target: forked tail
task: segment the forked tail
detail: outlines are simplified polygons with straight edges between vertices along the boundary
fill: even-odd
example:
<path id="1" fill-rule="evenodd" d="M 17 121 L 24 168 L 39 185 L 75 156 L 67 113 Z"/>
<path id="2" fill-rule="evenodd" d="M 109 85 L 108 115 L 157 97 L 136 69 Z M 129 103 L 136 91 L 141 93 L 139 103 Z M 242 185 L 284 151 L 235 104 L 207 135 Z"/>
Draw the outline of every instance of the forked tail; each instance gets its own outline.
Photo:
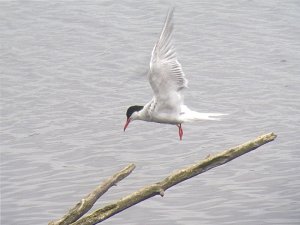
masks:
<path id="1" fill-rule="evenodd" d="M 222 115 L 223 116 L 225 116 L 228 114 L 218 113 L 201 113 L 194 111 L 190 110 L 187 106 L 183 105 L 182 106 L 182 113 L 181 117 L 183 121 L 187 121 L 204 120 L 221 120 Z"/>
<path id="2" fill-rule="evenodd" d="M 192 113 L 194 116 L 194 120 L 217 120 L 217 121 L 221 120 L 221 116 L 225 116 L 228 114 L 216 113 L 197 113 L 199 112 L 192 111 Z"/>

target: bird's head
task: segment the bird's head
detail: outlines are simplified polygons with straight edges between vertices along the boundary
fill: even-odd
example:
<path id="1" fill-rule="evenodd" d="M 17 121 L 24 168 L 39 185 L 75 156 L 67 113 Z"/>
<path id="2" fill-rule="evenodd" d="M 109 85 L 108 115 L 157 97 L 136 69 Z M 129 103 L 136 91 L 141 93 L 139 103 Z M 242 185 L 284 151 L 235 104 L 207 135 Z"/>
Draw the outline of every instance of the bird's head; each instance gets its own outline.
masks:
<path id="1" fill-rule="evenodd" d="M 134 120 L 138 119 L 138 112 L 143 109 L 143 106 L 133 105 L 135 106 L 130 106 L 127 110 L 126 115 L 127 119 L 124 127 L 124 131 L 125 131 L 127 127 L 132 120 Z"/>

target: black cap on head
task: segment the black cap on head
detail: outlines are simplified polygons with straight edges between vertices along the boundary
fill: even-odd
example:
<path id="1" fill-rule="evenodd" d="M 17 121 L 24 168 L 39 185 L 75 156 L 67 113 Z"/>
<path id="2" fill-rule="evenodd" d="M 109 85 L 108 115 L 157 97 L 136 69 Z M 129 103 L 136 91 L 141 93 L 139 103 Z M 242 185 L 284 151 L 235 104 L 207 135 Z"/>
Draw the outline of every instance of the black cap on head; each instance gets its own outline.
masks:
<path id="1" fill-rule="evenodd" d="M 135 106 L 130 106 L 127 110 L 126 114 L 127 118 L 131 118 L 130 117 L 135 111 L 139 111 L 143 109 L 143 106 L 133 105 Z"/>

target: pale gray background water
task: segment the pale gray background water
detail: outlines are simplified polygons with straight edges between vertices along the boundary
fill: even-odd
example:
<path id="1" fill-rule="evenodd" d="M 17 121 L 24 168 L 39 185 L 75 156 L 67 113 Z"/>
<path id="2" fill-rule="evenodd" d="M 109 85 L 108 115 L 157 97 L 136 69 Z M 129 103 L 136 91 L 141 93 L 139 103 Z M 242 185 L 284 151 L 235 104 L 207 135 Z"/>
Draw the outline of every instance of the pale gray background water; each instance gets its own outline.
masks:
<path id="1" fill-rule="evenodd" d="M 136 163 L 137 168 L 129 177 L 113 188 L 96 204 L 98 208 L 145 185 L 158 181 L 174 170 L 206 157 L 210 153 L 214 153 L 272 131 L 279 135 L 276 141 L 238 159 L 183 183 L 167 191 L 164 198 L 155 197 L 131 208 L 106 221 L 105 224 L 150 224 L 154 225 L 185 224 L 193 225 L 238 224 L 254 225 L 261 224 L 300 224 L 300 155 L 299 151 L 300 119 L 300 4 L 299 0 L 275 1 L 242 0 L 214 1 L 176 1 L 175 24 L 174 36 L 179 59 L 188 78 L 190 88 L 186 92 L 186 102 L 192 109 L 204 112 L 221 112 L 231 114 L 220 122 L 206 122 L 184 125 L 184 140 L 179 142 L 176 126 L 134 122 L 124 134 L 123 129 L 126 108 L 133 104 L 143 104 L 150 100 L 152 93 L 145 76 L 149 63 L 151 50 L 161 30 L 170 3 L 166 1 L 92 1 L 4 1 L 0 2 L 1 77 L 1 225 L 47 224 L 50 220 L 60 217 L 70 207 L 103 180 L 131 162 Z"/>

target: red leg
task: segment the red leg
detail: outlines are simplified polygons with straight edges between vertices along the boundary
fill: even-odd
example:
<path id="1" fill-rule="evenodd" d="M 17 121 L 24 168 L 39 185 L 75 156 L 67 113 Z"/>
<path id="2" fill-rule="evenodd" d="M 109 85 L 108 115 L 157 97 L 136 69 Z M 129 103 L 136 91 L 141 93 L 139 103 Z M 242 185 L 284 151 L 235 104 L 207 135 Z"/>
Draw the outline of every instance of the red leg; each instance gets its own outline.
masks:
<path id="1" fill-rule="evenodd" d="M 181 124 L 180 125 L 180 129 L 181 133 L 180 136 L 180 140 L 182 140 L 183 132 L 183 130 Z"/>
<path id="2" fill-rule="evenodd" d="M 183 128 L 182 130 L 181 124 L 177 124 L 177 126 L 179 129 L 179 134 L 180 140 L 182 140 L 183 132 Z"/>

